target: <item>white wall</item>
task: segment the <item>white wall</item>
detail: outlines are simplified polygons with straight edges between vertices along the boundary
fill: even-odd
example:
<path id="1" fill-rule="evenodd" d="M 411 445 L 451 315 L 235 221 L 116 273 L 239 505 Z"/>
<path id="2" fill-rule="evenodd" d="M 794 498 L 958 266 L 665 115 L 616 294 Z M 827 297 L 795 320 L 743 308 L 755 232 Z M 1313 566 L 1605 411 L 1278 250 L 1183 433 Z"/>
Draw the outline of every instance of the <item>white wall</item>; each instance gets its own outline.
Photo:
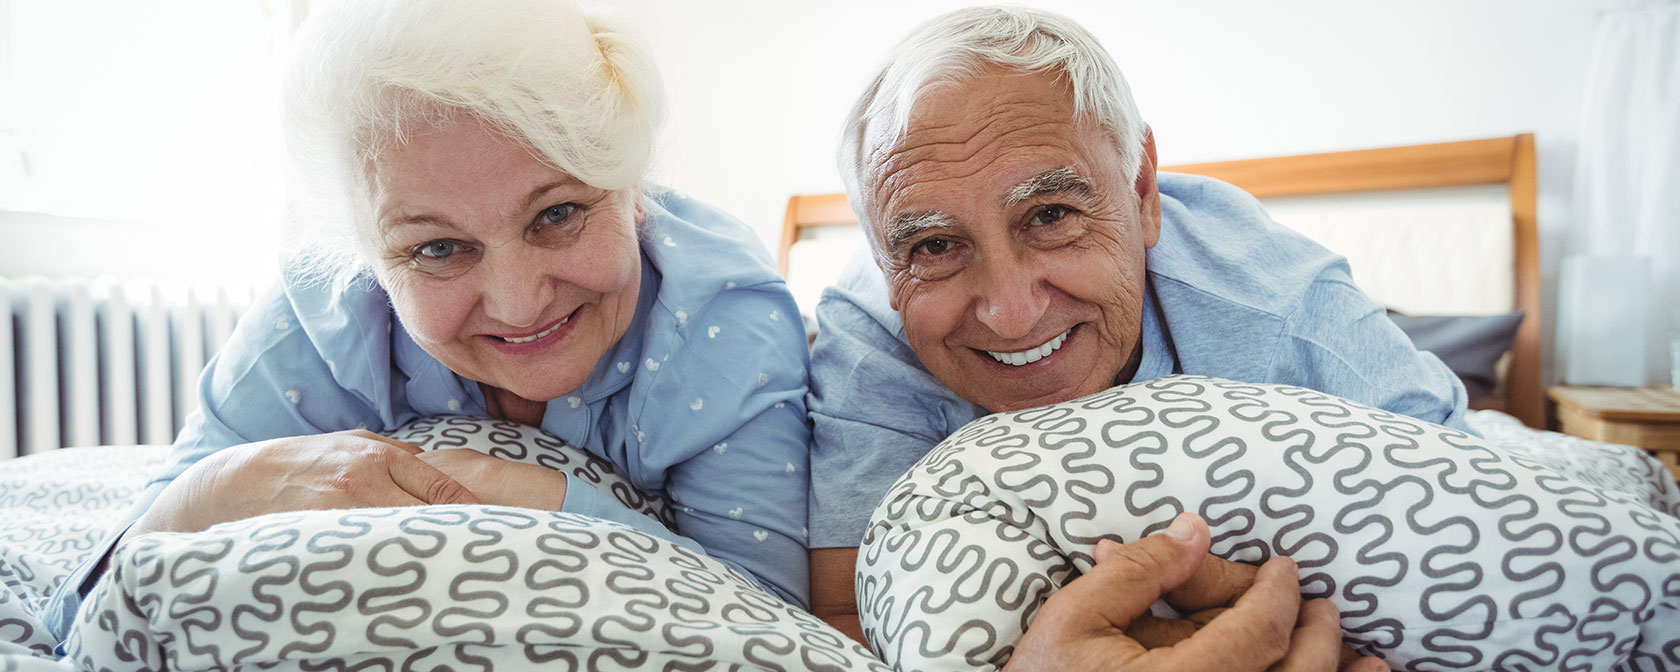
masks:
<path id="1" fill-rule="evenodd" d="M 1572 208 L 1575 148 L 1594 20 L 1606 3 L 1599 0 L 1273 0 L 1265 3 L 1240 0 L 1040 0 L 1031 4 L 1075 17 L 1095 33 L 1125 71 L 1144 115 L 1154 128 L 1162 164 L 1170 164 L 1353 149 L 1535 133 L 1539 168 L 1539 222 L 1549 335 L 1555 311 L 1555 277 Z M 917 24 L 942 12 L 974 3 L 950 0 L 864 0 L 824 3 L 745 0 L 718 2 L 627 1 L 620 3 L 651 39 L 666 76 L 672 115 L 655 178 L 704 198 L 750 222 L 773 250 L 789 194 L 841 191 L 833 157 L 841 119 L 887 49 Z"/>
<path id="2" fill-rule="evenodd" d="M 1558 232 L 1568 212 L 1573 150 L 1596 3 L 1579 0 L 1418 0 L 1399 2 L 1316 0 L 1160 2 L 1156 0 L 1045 0 L 1032 4 L 1068 14 L 1093 29 L 1126 72 L 1144 114 L 1154 127 L 1162 163 L 1179 163 L 1536 133 L 1539 150 L 1543 230 Z M 672 114 L 657 177 L 734 212 L 756 226 L 768 242 L 776 240 L 787 194 L 840 190 L 832 155 L 842 116 L 886 50 L 914 25 L 943 11 L 970 3 L 947 1 L 861 0 L 843 3 L 753 1 L 705 2 L 626 1 L 624 11 L 639 19 L 665 70 Z"/>
<path id="3" fill-rule="evenodd" d="M 1604 0 L 1188 0 L 1042 0 L 1034 4 L 1071 15 L 1095 31 L 1128 75 L 1145 116 L 1154 127 L 1163 163 L 1191 162 L 1536 133 L 1539 155 L 1543 273 L 1553 277 L 1570 209 L 1574 149 L 1592 27 Z M 918 22 L 964 3 L 949 0 L 817 2 L 765 0 L 620 0 L 612 4 L 651 41 L 664 72 L 671 105 L 669 120 L 653 177 L 736 213 L 774 245 L 788 195 L 840 190 L 832 156 L 841 117 L 887 48 Z M 160 26 L 124 11 L 112 16 L 70 8 L 97 0 L 0 0 L 10 4 L 10 44 L 69 44 L 55 60 L 12 54 L 13 86 L 72 76 L 50 99 L 0 100 L 0 122 L 53 117 L 120 121 L 146 109 L 145 91 L 127 87 L 105 96 L 74 78 L 100 76 L 100 64 L 131 63 L 147 41 L 120 38 Z M 217 143 L 191 142 L 206 121 L 188 101 L 181 114 L 146 116 L 157 132 L 110 139 L 100 150 L 114 155 L 162 151 L 156 137 L 173 138 L 177 166 L 213 165 L 213 184 L 160 183 L 167 195 L 141 194 L 149 205 L 173 200 L 189 210 L 195 191 L 272 183 L 278 174 L 272 166 L 216 158 Z M 26 241 L 24 250 L 0 245 L 0 275 L 11 275 L 25 260 L 36 273 L 87 272 L 81 260 L 117 254 L 167 260 L 172 251 L 134 249 L 144 234 L 120 236 L 122 249 L 99 254 L 100 237 L 79 229 L 75 239 L 50 246 L 18 233 L 23 217 L 0 212 L 0 236 Z M 170 67 L 203 77 L 205 99 L 262 72 L 228 73 L 213 53 L 194 52 L 167 61 Z M 272 238 L 259 238 L 244 248 L 226 236 L 216 242 L 219 253 L 243 260 L 272 259 Z M 198 230 L 267 224 L 226 212 L 222 221 L 197 213 Z M 249 15 L 229 11 L 222 19 L 234 30 L 252 31 Z M 158 234 L 159 240 L 202 238 L 195 234 Z M 123 212 L 100 212 L 101 219 L 121 219 Z M 274 2 L 218 0 L 266 7 Z M 98 162 L 97 152 L 76 160 Z"/>

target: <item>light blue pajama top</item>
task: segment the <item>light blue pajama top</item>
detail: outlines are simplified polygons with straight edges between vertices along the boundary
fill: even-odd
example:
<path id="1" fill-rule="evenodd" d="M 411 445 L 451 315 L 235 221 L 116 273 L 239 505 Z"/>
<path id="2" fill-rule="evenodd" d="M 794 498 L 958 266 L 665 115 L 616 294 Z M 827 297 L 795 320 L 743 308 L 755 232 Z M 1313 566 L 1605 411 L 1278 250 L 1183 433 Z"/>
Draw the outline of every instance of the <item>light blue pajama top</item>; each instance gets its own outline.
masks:
<path id="1" fill-rule="evenodd" d="M 805 536 L 808 485 L 807 342 L 797 309 L 768 254 L 749 227 L 717 210 L 672 192 L 650 192 L 643 224 L 641 289 L 633 322 L 576 393 L 548 403 L 541 428 L 614 463 L 640 490 L 669 498 L 682 538 L 578 480 L 569 481 L 562 510 L 613 520 L 707 553 L 784 599 L 807 608 L 809 584 Z M 419 347 L 400 324 L 384 291 L 366 274 L 334 283 L 298 284 L 289 280 L 243 316 L 232 338 L 207 367 L 200 381 L 201 410 L 190 417 L 166 464 L 121 528 L 126 529 L 173 479 L 198 460 L 225 447 L 274 438 L 356 429 L 391 430 L 417 418 L 439 414 L 488 415 L 477 383 L 457 375 Z M 47 618 L 61 639 L 78 607 L 92 561 L 67 579 Z"/>
<path id="2" fill-rule="evenodd" d="M 1162 229 L 1158 244 L 1146 253 L 1147 278 L 1140 333 L 1141 361 L 1133 383 L 1181 373 L 1306 387 L 1464 431 L 1467 397 L 1462 382 L 1433 354 L 1418 351 L 1385 311 L 1354 284 L 1346 261 L 1303 236 L 1272 222 L 1256 198 L 1233 186 L 1205 177 L 1160 173 Z M 814 433 L 812 452 L 811 547 L 858 547 L 872 511 L 893 483 L 941 440 L 987 411 L 953 394 L 923 367 L 906 341 L 899 314 L 890 307 L 882 274 L 866 256 L 848 266 L 837 286 L 826 289 L 817 309 L 820 332 L 812 353 L 810 408 Z"/>

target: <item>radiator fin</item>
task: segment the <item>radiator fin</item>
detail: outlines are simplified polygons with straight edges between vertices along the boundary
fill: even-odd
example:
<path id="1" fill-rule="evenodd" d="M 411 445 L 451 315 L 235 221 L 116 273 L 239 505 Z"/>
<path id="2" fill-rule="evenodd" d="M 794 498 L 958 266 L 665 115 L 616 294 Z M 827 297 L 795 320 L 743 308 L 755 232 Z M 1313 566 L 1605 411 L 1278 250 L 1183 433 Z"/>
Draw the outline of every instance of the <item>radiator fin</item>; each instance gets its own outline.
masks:
<path id="1" fill-rule="evenodd" d="M 0 459 L 72 446 L 170 443 L 196 405 L 197 382 L 203 367 L 230 335 L 239 315 L 252 301 L 252 288 L 235 286 L 199 286 L 144 280 L 30 278 L 0 280 L 0 316 L 8 323 L 0 331 L 0 409 L 14 409 L 14 413 L 0 413 Z"/>

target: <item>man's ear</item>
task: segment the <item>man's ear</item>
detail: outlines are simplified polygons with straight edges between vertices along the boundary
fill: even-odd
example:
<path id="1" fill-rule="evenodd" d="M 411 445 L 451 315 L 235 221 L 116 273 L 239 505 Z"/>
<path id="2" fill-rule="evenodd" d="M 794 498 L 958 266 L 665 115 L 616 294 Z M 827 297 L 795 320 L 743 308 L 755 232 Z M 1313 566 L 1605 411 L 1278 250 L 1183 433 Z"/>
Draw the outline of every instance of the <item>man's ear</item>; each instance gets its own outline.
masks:
<path id="1" fill-rule="evenodd" d="M 1161 204 L 1156 177 L 1157 159 L 1156 146 L 1152 128 L 1145 126 L 1142 147 L 1142 158 L 1134 188 L 1139 198 L 1140 224 L 1146 247 L 1152 247 L 1158 242 L 1161 229 Z"/>

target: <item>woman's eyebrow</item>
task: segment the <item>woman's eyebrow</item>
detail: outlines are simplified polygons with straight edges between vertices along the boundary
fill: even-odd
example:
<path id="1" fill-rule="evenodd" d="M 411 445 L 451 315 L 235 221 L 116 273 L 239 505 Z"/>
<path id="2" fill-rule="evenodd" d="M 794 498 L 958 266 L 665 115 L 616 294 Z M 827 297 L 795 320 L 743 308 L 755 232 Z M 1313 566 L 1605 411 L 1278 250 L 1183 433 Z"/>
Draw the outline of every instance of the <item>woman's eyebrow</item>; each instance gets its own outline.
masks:
<path id="1" fill-rule="evenodd" d="M 537 203 L 541 198 L 549 192 L 557 188 L 571 184 L 576 183 L 578 180 L 567 178 L 554 180 L 535 187 L 527 196 L 521 210 L 527 210 Z"/>
<path id="2" fill-rule="evenodd" d="M 1045 171 L 1022 182 L 1011 189 L 1006 195 L 1003 202 L 1006 207 L 1014 206 L 1037 197 L 1049 194 L 1071 193 L 1088 199 L 1093 193 L 1089 181 L 1077 173 L 1071 165 Z"/>
<path id="3" fill-rule="evenodd" d="M 431 225 L 449 228 L 456 228 L 453 222 L 446 217 L 439 215 L 427 213 L 397 216 L 381 216 L 378 220 L 382 228 L 387 229 L 410 225 Z"/>

